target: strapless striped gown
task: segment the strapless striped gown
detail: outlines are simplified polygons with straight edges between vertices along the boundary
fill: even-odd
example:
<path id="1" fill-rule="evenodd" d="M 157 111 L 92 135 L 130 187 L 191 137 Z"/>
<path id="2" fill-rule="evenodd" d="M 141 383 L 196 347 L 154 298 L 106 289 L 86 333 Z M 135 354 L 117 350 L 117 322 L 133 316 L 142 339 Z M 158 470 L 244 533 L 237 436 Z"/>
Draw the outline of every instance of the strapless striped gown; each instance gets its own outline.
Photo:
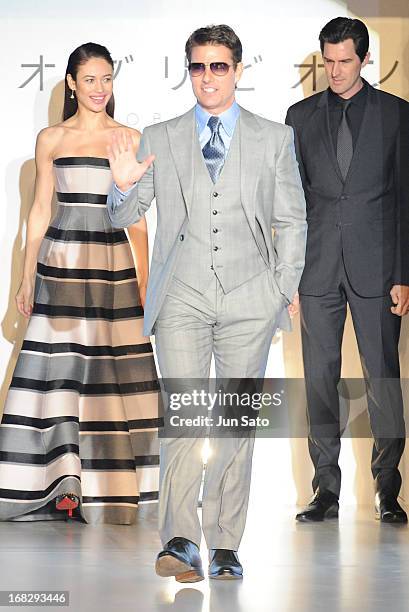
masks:
<path id="1" fill-rule="evenodd" d="M 106 210 L 106 198 L 112 182 L 108 160 L 92 157 L 68 157 L 55 160 L 54 167 L 58 209 L 41 245 L 37 270 L 34 306 L 5 405 L 0 431 L 0 520 L 30 520 L 61 519 L 63 513 L 55 509 L 55 497 L 64 492 L 75 493 L 82 500 L 77 515 L 91 523 L 131 524 L 135 519 L 138 501 L 157 499 L 159 469 L 158 418 L 158 383 L 150 341 L 142 333 L 143 317 L 132 254 L 125 232 L 111 227 Z"/>

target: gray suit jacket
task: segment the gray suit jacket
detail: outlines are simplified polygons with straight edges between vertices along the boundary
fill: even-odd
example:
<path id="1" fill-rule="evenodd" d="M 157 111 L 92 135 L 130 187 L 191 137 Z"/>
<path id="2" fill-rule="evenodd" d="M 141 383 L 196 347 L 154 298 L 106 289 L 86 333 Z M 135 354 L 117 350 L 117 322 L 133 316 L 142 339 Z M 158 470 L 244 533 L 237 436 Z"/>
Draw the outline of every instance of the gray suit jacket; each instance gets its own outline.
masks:
<path id="1" fill-rule="evenodd" d="M 280 291 L 289 304 L 297 290 L 304 264 L 306 236 L 306 206 L 295 154 L 292 129 L 287 126 L 269 121 L 240 108 L 241 160 L 240 184 L 242 204 L 255 240 L 260 241 L 261 235 L 265 245 L 258 245 L 267 265 L 271 270 Z M 176 263 L 183 252 L 183 242 L 180 237 L 188 228 L 195 175 L 193 147 L 197 138 L 194 107 L 185 114 L 174 119 L 145 128 L 137 158 L 142 161 L 151 152 L 156 156 L 154 163 L 126 197 L 120 197 L 113 188 L 108 198 L 108 213 L 114 227 L 126 227 L 138 221 L 147 211 L 155 197 L 157 206 L 157 226 L 145 307 L 144 334 L 150 335 L 168 289 Z M 285 310 L 279 327 L 290 328 L 288 315 Z"/>

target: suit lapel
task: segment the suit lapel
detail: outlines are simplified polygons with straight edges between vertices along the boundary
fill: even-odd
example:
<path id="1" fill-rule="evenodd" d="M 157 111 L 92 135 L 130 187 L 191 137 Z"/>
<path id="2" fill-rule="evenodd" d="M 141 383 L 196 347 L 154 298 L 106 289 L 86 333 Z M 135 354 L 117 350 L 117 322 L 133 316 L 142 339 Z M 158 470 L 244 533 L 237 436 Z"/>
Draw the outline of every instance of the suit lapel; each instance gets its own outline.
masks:
<path id="1" fill-rule="evenodd" d="M 188 216 L 190 213 L 193 195 L 194 173 L 194 149 L 197 139 L 197 135 L 195 117 L 195 110 L 193 108 L 174 122 L 167 124 L 167 131 L 170 149 L 179 180 Z"/>
<path id="2" fill-rule="evenodd" d="M 319 100 L 317 106 L 316 120 L 317 130 L 320 134 L 328 153 L 328 156 L 340 181 L 343 182 L 343 178 L 339 166 L 330 130 L 328 104 L 328 90 L 325 90 Z"/>
<path id="3" fill-rule="evenodd" d="M 381 126 L 381 116 L 380 105 L 377 98 L 376 91 L 372 86 L 368 85 L 368 93 L 362 121 L 353 155 L 345 183 L 349 183 L 355 171 L 359 168 L 364 150 L 375 151 L 382 150 L 381 133 L 379 126 Z"/>
<path id="4" fill-rule="evenodd" d="M 241 198 L 242 204 L 251 228 L 255 230 L 255 204 L 256 200 L 255 195 L 257 185 L 259 178 L 264 157 L 265 143 L 262 137 L 262 131 L 253 114 L 241 107 L 239 116 L 240 128 L 240 176 Z"/>

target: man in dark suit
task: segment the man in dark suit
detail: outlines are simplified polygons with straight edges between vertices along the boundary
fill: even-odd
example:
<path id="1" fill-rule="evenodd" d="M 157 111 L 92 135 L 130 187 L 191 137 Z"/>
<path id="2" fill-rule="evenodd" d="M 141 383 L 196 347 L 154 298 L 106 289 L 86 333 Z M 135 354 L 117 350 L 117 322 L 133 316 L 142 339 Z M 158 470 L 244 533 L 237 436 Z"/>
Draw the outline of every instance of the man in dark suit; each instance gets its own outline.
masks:
<path id="1" fill-rule="evenodd" d="M 299 289 L 301 314 L 303 355 L 310 429 L 309 448 L 315 470 L 312 501 L 296 518 L 300 521 L 316 521 L 337 517 L 341 477 L 338 461 L 340 446 L 340 427 L 338 386 L 341 368 L 341 346 L 347 308 L 349 304 L 357 340 L 367 390 L 368 406 L 374 443 L 371 467 L 376 489 L 375 504 L 377 518 L 384 522 L 407 523 L 407 515 L 397 501 L 401 483 L 398 466 L 404 447 L 405 435 L 398 352 L 401 318 L 409 309 L 409 104 L 401 99 L 373 88 L 360 77 L 361 70 L 369 61 L 369 36 L 365 24 L 359 20 L 339 17 L 329 22 L 321 31 L 319 39 L 329 86 L 327 90 L 301 101 L 289 108 L 286 121 L 295 130 L 297 155 L 307 203 L 308 234 L 305 266 Z"/>

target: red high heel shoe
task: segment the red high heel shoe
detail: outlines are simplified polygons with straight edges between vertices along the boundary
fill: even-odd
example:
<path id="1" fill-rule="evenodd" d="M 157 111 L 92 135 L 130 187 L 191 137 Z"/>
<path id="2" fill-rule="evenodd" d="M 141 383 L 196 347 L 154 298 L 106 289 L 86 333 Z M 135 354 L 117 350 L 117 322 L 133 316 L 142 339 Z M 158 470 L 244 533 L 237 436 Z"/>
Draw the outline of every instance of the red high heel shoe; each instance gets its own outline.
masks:
<path id="1" fill-rule="evenodd" d="M 68 518 L 72 518 L 73 510 L 78 507 L 79 503 L 79 499 L 76 495 L 69 493 L 65 493 L 56 497 L 56 510 L 68 510 Z"/>

